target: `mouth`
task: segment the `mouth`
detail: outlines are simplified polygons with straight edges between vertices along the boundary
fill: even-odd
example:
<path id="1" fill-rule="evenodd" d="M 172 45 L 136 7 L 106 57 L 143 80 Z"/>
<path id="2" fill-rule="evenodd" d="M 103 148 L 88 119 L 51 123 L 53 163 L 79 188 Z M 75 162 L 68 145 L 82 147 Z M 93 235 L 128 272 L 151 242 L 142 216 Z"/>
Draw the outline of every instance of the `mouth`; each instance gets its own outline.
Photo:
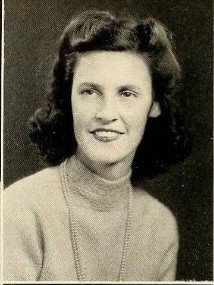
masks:
<path id="1" fill-rule="evenodd" d="M 95 130 L 91 132 L 97 140 L 105 142 L 109 142 L 117 139 L 122 135 L 124 134 L 124 133 L 117 130 L 110 129 L 106 129 L 100 128 L 99 129 L 95 129 Z"/>

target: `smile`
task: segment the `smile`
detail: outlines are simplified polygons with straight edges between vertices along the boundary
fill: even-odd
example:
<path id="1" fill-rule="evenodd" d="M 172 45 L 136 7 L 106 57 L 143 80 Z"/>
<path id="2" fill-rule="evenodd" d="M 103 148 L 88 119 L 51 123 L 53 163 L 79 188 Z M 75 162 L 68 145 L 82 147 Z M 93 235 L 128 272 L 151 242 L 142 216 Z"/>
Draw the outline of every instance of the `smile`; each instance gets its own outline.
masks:
<path id="1" fill-rule="evenodd" d="M 98 129 L 96 131 L 95 129 L 92 133 L 96 139 L 104 142 L 109 142 L 117 139 L 124 133 L 114 130 Z"/>

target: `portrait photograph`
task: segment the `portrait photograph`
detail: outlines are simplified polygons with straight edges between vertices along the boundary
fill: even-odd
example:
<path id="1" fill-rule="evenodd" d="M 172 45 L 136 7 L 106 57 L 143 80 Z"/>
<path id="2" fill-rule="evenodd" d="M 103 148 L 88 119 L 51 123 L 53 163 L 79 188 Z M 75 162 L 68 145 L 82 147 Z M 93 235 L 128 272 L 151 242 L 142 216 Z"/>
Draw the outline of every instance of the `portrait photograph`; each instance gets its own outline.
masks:
<path id="1" fill-rule="evenodd" d="M 213 70 L 213 4 L 211 0 L 102 0 L 4 0 L 4 61 L 2 130 L 3 134 L 2 169 L 2 218 L 3 280 L 4 284 L 26 282 L 59 282 L 69 284 L 105 282 L 138 282 L 142 284 L 152 282 L 171 283 L 182 282 L 190 284 L 213 280 Z"/>

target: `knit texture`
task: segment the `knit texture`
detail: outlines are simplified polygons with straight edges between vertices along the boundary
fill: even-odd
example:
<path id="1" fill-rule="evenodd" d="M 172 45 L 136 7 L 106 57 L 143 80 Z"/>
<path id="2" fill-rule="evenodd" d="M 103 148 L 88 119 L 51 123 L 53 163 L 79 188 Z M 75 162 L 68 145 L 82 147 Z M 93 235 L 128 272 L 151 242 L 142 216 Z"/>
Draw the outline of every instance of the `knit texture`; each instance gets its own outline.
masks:
<path id="1" fill-rule="evenodd" d="M 60 166 L 45 169 L 19 181 L 7 188 L 4 193 L 4 281 L 77 281 L 77 276 L 71 239 L 69 220 L 68 203 L 72 204 L 72 217 L 76 223 L 80 248 L 82 266 L 88 280 L 112 281 L 117 280 L 121 261 L 124 242 L 125 228 L 127 217 L 127 208 L 130 185 L 130 175 L 113 182 L 100 178 L 85 167 L 74 156 L 67 161 L 67 178 L 69 183 L 70 199 L 66 198 L 63 192 L 60 171 Z M 175 219 L 169 209 L 142 189 L 133 189 L 133 201 L 132 226 L 125 277 L 127 281 L 173 281 L 175 276 L 178 242 L 177 228 Z"/>

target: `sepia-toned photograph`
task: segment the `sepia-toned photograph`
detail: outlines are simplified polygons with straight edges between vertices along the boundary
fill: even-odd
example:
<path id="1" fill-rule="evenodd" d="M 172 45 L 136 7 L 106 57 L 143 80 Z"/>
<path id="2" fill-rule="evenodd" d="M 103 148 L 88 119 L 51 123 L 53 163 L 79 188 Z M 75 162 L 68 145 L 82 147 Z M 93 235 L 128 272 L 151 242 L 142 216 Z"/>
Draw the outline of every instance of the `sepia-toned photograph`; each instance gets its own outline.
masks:
<path id="1" fill-rule="evenodd" d="M 4 88 L 3 139 L 3 185 L 2 198 L 3 212 L 3 282 L 11 282 L 97 282 L 101 281 L 122 282 L 143 282 L 213 281 L 213 198 L 212 194 L 213 176 L 212 166 L 213 148 L 213 73 L 212 50 L 213 6 L 211 1 L 187 0 L 107 0 L 103 2 L 96 0 L 36 0 L 4 0 Z"/>

